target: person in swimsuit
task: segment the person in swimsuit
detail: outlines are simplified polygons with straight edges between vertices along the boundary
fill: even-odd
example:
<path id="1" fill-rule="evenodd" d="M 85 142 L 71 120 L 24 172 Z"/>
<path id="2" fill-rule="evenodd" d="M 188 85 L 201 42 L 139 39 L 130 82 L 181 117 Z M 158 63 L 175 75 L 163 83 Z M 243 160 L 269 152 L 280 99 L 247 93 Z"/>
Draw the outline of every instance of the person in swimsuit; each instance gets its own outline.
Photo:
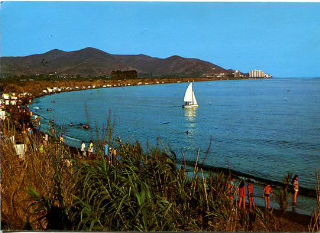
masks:
<path id="1" fill-rule="evenodd" d="M 298 178 L 299 178 L 298 175 L 295 175 L 293 179 L 292 178 L 292 183 L 294 192 L 292 202 L 294 204 L 296 204 L 296 201 L 299 189 Z"/>
<path id="2" fill-rule="evenodd" d="M 241 203 L 243 207 L 244 210 L 245 208 L 245 196 L 246 188 L 245 184 L 243 180 L 242 179 L 239 185 L 239 208 L 241 208 Z"/>
<path id="3" fill-rule="evenodd" d="M 235 179 L 236 178 L 232 177 L 230 183 L 229 183 L 227 188 L 228 190 L 228 197 L 231 201 L 232 203 L 233 201 L 235 190 Z"/>
<path id="4" fill-rule="evenodd" d="M 264 191 L 264 196 L 263 194 L 265 201 L 265 208 L 270 209 L 270 196 L 271 196 L 273 192 L 272 191 L 271 186 L 272 185 L 268 184 L 264 187 L 263 193 Z"/>
<path id="5" fill-rule="evenodd" d="M 248 190 L 248 196 L 250 211 L 255 208 L 254 196 L 253 191 L 254 190 L 251 180 L 248 180 L 247 188 Z"/>
<path id="6" fill-rule="evenodd" d="M 89 159 L 93 159 L 93 148 L 94 146 L 92 141 L 90 140 L 89 146 L 88 149 L 88 155 Z"/>

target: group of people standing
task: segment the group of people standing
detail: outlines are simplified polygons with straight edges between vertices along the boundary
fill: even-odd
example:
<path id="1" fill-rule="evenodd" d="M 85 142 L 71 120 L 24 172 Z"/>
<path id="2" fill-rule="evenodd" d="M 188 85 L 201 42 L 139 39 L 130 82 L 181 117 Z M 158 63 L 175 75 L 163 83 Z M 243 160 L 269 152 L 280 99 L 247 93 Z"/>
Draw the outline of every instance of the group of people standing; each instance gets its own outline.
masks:
<path id="1" fill-rule="evenodd" d="M 239 205 L 238 203 L 239 208 L 241 208 L 245 209 L 246 192 L 246 188 L 244 180 L 241 180 L 237 189 L 235 182 L 235 178 L 233 177 L 231 180 L 230 184 L 228 186 L 229 194 L 229 198 L 233 203 L 234 196 L 237 192 L 238 193 L 239 199 Z M 251 180 L 248 180 L 247 183 L 247 194 L 249 202 L 249 205 L 250 211 L 255 208 L 254 195 L 253 193 L 254 189 Z"/>
<path id="2" fill-rule="evenodd" d="M 94 145 L 92 141 L 91 139 L 88 146 L 88 149 L 86 153 L 86 145 L 84 141 L 82 141 L 80 150 L 83 157 L 87 157 L 90 159 L 94 159 L 94 155 L 93 153 L 94 149 Z M 107 142 L 105 142 L 103 146 L 104 152 L 104 156 L 108 161 L 110 163 L 112 162 L 112 158 L 116 157 L 117 153 L 117 151 L 115 148 L 111 148 Z M 88 157 L 87 155 L 88 152 Z"/>
<path id="3" fill-rule="evenodd" d="M 88 151 L 86 152 L 86 145 L 84 141 L 82 141 L 80 151 L 81 149 L 81 153 L 83 157 L 86 157 L 87 156 L 87 152 L 88 152 L 88 157 L 89 159 L 93 159 L 93 153 L 94 145 L 92 141 L 90 140 L 88 147 Z"/>
<path id="4" fill-rule="evenodd" d="M 234 195 L 238 194 L 239 200 L 238 207 L 241 208 L 245 209 L 246 205 L 246 186 L 244 180 L 241 180 L 238 187 L 236 186 L 234 177 L 232 177 L 230 182 L 228 186 L 229 196 L 229 198 L 233 204 Z M 249 202 L 249 205 L 250 211 L 255 208 L 254 195 L 254 188 L 251 180 L 247 180 L 247 194 Z M 270 200 L 273 193 L 271 186 L 271 184 L 266 184 L 263 190 L 263 196 L 265 203 L 265 207 L 266 209 L 270 209 Z M 295 175 L 292 180 L 291 182 L 293 189 L 293 196 L 292 201 L 293 205 L 295 205 L 297 201 L 297 196 L 299 191 L 299 187 L 298 180 L 299 179 L 298 175 Z"/>

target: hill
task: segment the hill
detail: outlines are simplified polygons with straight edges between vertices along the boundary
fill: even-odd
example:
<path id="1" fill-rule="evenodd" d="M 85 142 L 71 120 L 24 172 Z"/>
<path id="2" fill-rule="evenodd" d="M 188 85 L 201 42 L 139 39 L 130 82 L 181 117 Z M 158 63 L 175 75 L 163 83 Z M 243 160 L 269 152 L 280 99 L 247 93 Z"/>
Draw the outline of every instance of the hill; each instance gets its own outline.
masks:
<path id="1" fill-rule="evenodd" d="M 21 57 L 1 57 L 1 71 L 2 75 L 7 76 L 33 75 L 40 74 L 75 75 L 79 75 L 84 77 L 91 76 L 103 76 L 108 75 L 115 70 L 137 70 L 139 77 L 154 77 L 169 76 L 184 77 L 191 76 L 195 77 L 212 76 L 215 74 L 223 72 L 228 73 L 232 72 L 209 62 L 193 58 L 185 58 L 178 56 L 173 56 L 163 59 L 149 56 L 141 54 L 137 55 L 115 55 L 93 48 L 89 47 L 81 50 L 68 52 L 56 49 L 44 53 Z"/>

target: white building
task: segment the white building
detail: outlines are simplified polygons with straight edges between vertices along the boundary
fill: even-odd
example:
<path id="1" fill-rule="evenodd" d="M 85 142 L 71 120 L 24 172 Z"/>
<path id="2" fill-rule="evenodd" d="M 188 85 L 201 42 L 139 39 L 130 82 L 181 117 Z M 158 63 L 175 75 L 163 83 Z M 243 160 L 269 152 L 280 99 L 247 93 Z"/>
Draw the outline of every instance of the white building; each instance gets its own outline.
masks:
<path id="1" fill-rule="evenodd" d="M 267 76 L 266 75 L 262 70 L 250 70 L 249 73 L 249 77 L 259 78 L 263 78 Z"/>
<path id="2" fill-rule="evenodd" d="M 241 74 L 239 70 L 235 70 L 234 75 L 235 79 L 236 78 L 241 76 Z"/>
<path id="3" fill-rule="evenodd" d="M 265 78 L 271 78 L 273 77 L 269 74 L 265 73 Z"/>
<path id="4" fill-rule="evenodd" d="M 10 95 L 8 94 L 4 94 L 6 93 L 2 94 L 2 98 L 5 100 L 9 100 L 10 99 Z"/>

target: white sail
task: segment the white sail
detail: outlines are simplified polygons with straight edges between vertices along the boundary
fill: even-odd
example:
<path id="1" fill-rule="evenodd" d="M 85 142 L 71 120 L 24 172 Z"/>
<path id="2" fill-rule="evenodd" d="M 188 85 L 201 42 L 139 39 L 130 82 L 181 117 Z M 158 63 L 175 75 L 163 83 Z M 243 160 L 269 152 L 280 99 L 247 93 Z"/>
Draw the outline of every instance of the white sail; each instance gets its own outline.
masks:
<path id="1" fill-rule="evenodd" d="M 192 104 L 194 105 L 198 105 L 197 102 L 196 98 L 193 91 L 192 92 L 192 100 L 193 100 Z"/>
<path id="2" fill-rule="evenodd" d="M 193 98 L 193 95 L 192 84 L 191 82 L 186 90 L 184 98 L 184 102 L 192 102 Z"/>

